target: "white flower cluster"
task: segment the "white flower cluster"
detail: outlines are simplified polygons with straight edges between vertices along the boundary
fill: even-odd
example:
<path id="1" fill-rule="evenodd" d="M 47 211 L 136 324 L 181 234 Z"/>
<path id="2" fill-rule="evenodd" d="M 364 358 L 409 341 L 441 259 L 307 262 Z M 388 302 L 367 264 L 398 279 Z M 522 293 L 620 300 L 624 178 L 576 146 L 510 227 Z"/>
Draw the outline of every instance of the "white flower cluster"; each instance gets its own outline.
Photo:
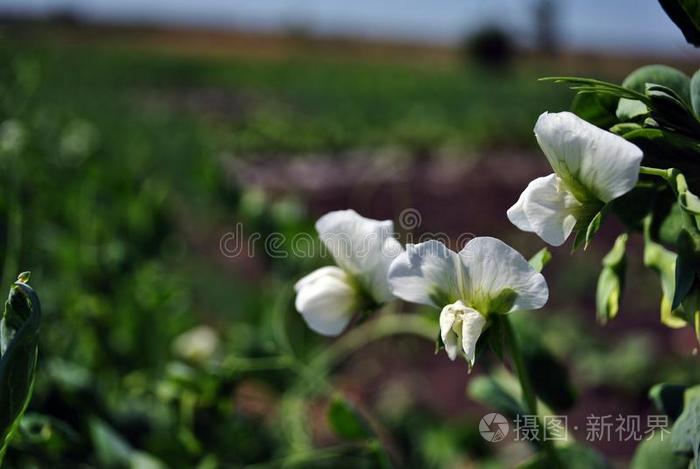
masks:
<path id="1" fill-rule="evenodd" d="M 449 357 L 454 360 L 461 349 L 469 362 L 473 364 L 477 339 L 487 325 L 490 314 L 502 314 L 522 309 L 538 309 L 547 302 L 548 290 L 544 277 L 535 271 L 520 254 L 498 239 L 487 237 L 473 238 L 459 254 L 450 250 L 443 244 L 434 240 L 402 248 L 395 237 L 392 221 L 380 221 L 364 218 L 352 210 L 330 212 L 318 220 L 316 227 L 321 239 L 335 259 L 337 266 L 321 267 L 296 283 L 296 307 L 312 330 L 325 335 L 340 335 L 356 314 L 368 311 L 397 298 L 442 309 L 440 316 L 441 336 Z"/>
<path id="2" fill-rule="evenodd" d="M 548 300 L 548 288 L 544 277 L 532 268 L 519 252 L 494 237 L 473 238 L 458 254 L 436 240 L 401 247 L 394 234 L 393 222 L 368 219 L 351 210 L 329 212 L 315 223 L 320 238 L 331 253 L 337 265 L 320 268 L 297 282 L 295 305 L 311 329 L 328 336 L 339 335 L 357 314 L 371 311 L 397 298 L 413 303 L 428 305 L 441 310 L 439 318 L 440 335 L 448 355 L 453 360 L 461 353 L 473 366 L 477 340 L 495 315 L 542 308 Z M 637 182 L 642 153 L 636 146 L 569 113 L 544 114 L 538 119 L 535 131 L 538 140 L 555 173 L 532 181 L 512 208 L 508 210 L 508 218 L 522 230 L 534 232 L 551 245 L 562 245 L 580 220 L 633 188 Z"/>

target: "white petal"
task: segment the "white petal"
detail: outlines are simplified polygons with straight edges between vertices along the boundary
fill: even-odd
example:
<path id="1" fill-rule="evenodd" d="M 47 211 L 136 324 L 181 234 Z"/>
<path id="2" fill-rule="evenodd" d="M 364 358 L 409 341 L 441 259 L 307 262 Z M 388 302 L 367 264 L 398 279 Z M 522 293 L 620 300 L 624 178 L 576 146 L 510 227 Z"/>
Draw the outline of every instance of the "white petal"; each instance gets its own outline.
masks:
<path id="1" fill-rule="evenodd" d="M 575 214 L 577 209 L 583 206 L 566 189 L 557 174 L 552 174 L 532 180 L 522 194 L 518 202 L 508 210 L 507 215 L 510 221 L 523 231 L 534 232 L 550 245 L 559 246 L 564 243 L 573 230 L 577 222 Z"/>
<path id="2" fill-rule="evenodd" d="M 328 275 L 317 274 L 313 281 L 306 281 L 298 290 L 295 302 L 296 310 L 300 312 L 310 328 L 321 334 L 330 336 L 340 334 L 350 321 L 357 308 L 358 300 L 358 292 L 349 282 L 347 278 L 339 278 L 334 272 Z M 347 275 L 343 271 L 343 276 Z"/>
<path id="3" fill-rule="evenodd" d="M 507 210 L 507 217 L 516 227 L 525 232 L 534 232 L 527 218 L 524 207 L 525 203 L 531 183 L 521 194 L 516 203 Z"/>
<path id="4" fill-rule="evenodd" d="M 441 338 L 446 352 L 451 360 L 455 360 L 459 351 L 459 338 L 457 333 L 454 329 L 455 324 L 461 329 L 461 325 L 457 322 L 459 317 L 461 319 L 461 312 L 466 309 L 461 300 L 453 304 L 450 304 L 444 307 L 441 312 L 439 317 L 440 331 Z"/>
<path id="5" fill-rule="evenodd" d="M 367 291 L 379 304 L 393 299 L 387 280 L 387 272 L 391 263 L 403 250 L 399 242 L 395 238 L 392 220 L 379 221 L 363 217 L 352 210 L 345 210 L 327 213 L 316 222 L 316 228 L 322 241 L 329 250 L 338 265 L 356 277 Z"/>
<path id="6" fill-rule="evenodd" d="M 475 360 L 476 344 L 478 339 L 481 334 L 486 323 L 485 317 L 473 309 L 471 309 L 464 313 L 462 319 L 462 348 L 469 363 L 473 366 Z"/>
<path id="7" fill-rule="evenodd" d="M 443 341 L 452 328 L 456 319 L 456 315 L 452 305 L 446 305 L 442 310 L 439 317 L 439 321 L 441 334 Z M 462 305 L 464 304 L 460 301 L 457 302 Z"/>
<path id="8" fill-rule="evenodd" d="M 320 278 L 325 276 L 329 276 L 337 278 L 343 280 L 347 280 L 347 274 L 343 270 L 338 267 L 334 266 L 326 266 L 318 269 L 303 277 L 294 285 L 294 289 L 297 293 L 306 285 L 310 284 L 314 282 Z"/>
<path id="9" fill-rule="evenodd" d="M 459 254 L 466 268 L 468 289 L 467 300 L 494 298 L 506 289 L 511 289 L 515 291 L 517 296 L 510 311 L 540 309 L 548 300 L 548 288 L 544 277 L 533 269 L 521 254 L 500 240 L 490 237 L 480 237 L 472 239 Z M 481 311 L 486 314 L 492 311 Z"/>
<path id="10" fill-rule="evenodd" d="M 637 183 L 643 153 L 638 147 L 621 137 L 601 129 L 589 123 L 569 111 L 559 113 L 545 113 L 540 116 L 535 127 L 535 134 L 540 145 L 555 172 L 570 186 L 580 184 L 590 193 L 603 202 L 608 202 L 630 191 Z"/>
<path id="11" fill-rule="evenodd" d="M 405 251 L 394 260 L 389 269 L 388 280 L 394 295 L 410 302 L 441 307 L 447 302 L 451 302 L 461 298 L 463 290 L 463 269 L 458 255 L 436 239 L 415 245 L 408 244 Z M 439 304 L 435 299 L 448 300 Z"/>

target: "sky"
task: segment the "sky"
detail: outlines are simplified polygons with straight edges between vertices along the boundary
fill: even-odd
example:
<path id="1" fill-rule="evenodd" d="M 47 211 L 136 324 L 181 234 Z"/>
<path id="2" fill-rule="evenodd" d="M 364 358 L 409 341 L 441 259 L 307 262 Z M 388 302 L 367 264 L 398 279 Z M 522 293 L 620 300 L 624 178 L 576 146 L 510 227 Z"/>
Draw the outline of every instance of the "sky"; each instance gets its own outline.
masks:
<path id="1" fill-rule="evenodd" d="M 524 38 L 531 37 L 534 0 L 0 0 L 0 10 L 42 15 L 55 10 L 70 10 L 94 21 L 206 26 L 268 31 L 300 27 L 317 34 L 354 36 L 405 41 L 421 41 L 444 44 L 454 44 L 481 25 L 495 23 Z M 683 56 L 693 54 L 693 49 L 685 43 L 681 33 L 667 17 L 656 0 L 554 0 L 559 12 L 560 41 L 567 47 L 579 50 L 608 50 L 621 52 L 666 53 Z"/>

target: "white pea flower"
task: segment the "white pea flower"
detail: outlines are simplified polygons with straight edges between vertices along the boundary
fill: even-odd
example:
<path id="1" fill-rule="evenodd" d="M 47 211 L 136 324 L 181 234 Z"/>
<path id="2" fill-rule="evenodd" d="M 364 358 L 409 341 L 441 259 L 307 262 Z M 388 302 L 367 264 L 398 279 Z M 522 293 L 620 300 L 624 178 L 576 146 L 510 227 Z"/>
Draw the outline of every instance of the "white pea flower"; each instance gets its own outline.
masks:
<path id="1" fill-rule="evenodd" d="M 178 356 L 194 362 L 203 363 L 210 359 L 214 354 L 219 345 L 219 337 L 215 329 L 205 325 L 202 325 L 189 330 L 178 336 L 173 343 L 173 350 Z"/>
<path id="2" fill-rule="evenodd" d="M 348 324 L 355 313 L 370 309 L 394 299 L 387 280 L 387 272 L 391 262 L 404 250 L 394 236 L 393 222 L 389 220 L 381 221 L 369 219 L 361 216 L 352 210 L 329 212 L 317 221 L 316 228 L 322 242 L 332 255 L 337 265 L 320 268 L 299 280 L 295 285 L 296 297 L 295 305 L 311 329 L 321 334 L 331 336 L 340 334 Z"/>
<path id="3" fill-rule="evenodd" d="M 441 309 L 439 321 L 441 337 L 449 358 L 454 360 L 461 350 L 471 366 L 474 362 L 477 339 L 488 325 L 491 315 L 508 313 L 519 310 L 540 309 L 548 300 L 548 288 L 544 277 L 533 269 L 519 253 L 500 240 L 490 237 L 478 237 L 473 239 L 457 254 L 438 241 L 433 240 L 415 245 L 406 245 L 406 251 L 397 257 L 390 267 L 388 277 L 394 295 L 406 301 L 433 306 Z"/>
<path id="4" fill-rule="evenodd" d="M 639 148 L 621 137 L 596 127 L 570 112 L 552 113 L 545 112 L 539 118 L 535 126 L 535 137 L 555 173 L 533 180 L 525 189 L 518 200 L 507 212 L 508 219 L 521 230 L 535 233 L 550 245 L 557 246 L 563 244 L 572 232 L 584 229 L 605 204 L 623 195 L 633 189 L 637 182 L 643 153 Z"/>

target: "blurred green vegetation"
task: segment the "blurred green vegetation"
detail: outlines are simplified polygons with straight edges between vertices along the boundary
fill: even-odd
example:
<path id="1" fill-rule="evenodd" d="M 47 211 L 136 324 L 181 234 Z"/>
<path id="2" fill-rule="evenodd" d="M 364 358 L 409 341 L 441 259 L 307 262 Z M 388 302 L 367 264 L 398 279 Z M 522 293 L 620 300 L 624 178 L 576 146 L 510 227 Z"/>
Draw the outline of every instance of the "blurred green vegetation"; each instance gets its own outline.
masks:
<path id="1" fill-rule="evenodd" d="M 503 147 L 533 147 L 532 124 L 541 111 L 567 108 L 571 96 L 564 88 L 538 83 L 534 72 L 519 67 L 502 74 L 464 67 L 427 69 L 414 66 L 304 57 L 276 60 L 200 58 L 19 35 L 6 31 L 0 43 L 0 241 L 5 286 L 22 270 L 28 270 L 45 307 L 35 394 L 6 460 L 7 467 L 202 467 L 375 467 L 396 451 L 408 467 L 443 467 L 479 459 L 482 468 L 496 463 L 492 451 L 478 435 L 473 417 L 445 417 L 395 393 L 378 412 L 383 429 L 351 442 L 331 434 L 324 416 L 318 417 L 308 408 L 322 406 L 331 396 L 334 363 L 314 361 L 330 342 L 309 332 L 293 309 L 293 281 L 325 261 L 319 259 L 267 259 L 260 249 L 261 276 L 243 274 L 219 252 L 218 230 L 240 220 L 249 232 L 312 233 L 312 221 L 297 198 L 274 199 L 226 179 L 221 163 L 232 158 L 255 159 L 317 152 L 340 158 L 347 148 L 395 146 L 417 156 L 449 146 L 466 151 Z M 543 332 L 561 357 L 577 361 L 588 386 L 618 380 L 623 394 L 660 381 L 653 360 L 644 360 L 644 340 L 617 344 L 616 361 L 597 359 L 611 350 L 610 345 L 582 338 L 581 326 L 563 315 Z M 676 366 L 674 376 L 685 380 L 690 366 Z M 382 447 L 385 433 L 392 436 L 389 450 Z M 321 451 L 313 449 L 318 439 L 325 443 Z M 399 380 L 392 389 L 404 389 Z"/>
<path id="2" fill-rule="evenodd" d="M 26 80 L 38 79 L 35 97 L 47 111 L 86 118 L 105 131 L 104 138 L 121 138 L 140 123 L 141 131 L 152 139 L 161 138 L 158 147 L 173 158 L 170 168 L 187 175 L 193 160 L 181 161 L 182 155 L 201 155 L 205 149 L 232 152 L 240 156 L 319 152 L 333 153 L 359 147 L 396 145 L 415 153 L 446 145 L 472 149 L 494 146 L 532 146 L 532 123 L 541 110 L 567 108 L 571 96 L 566 90 L 537 83 L 537 72 L 527 67 L 514 67 L 502 73 L 475 67 L 443 66 L 430 67 L 388 63 L 365 62 L 356 59 L 292 56 L 284 59 L 204 58 L 144 50 L 60 42 L 24 36 L 19 41 L 5 40 L 5 54 L 19 49 L 28 67 Z"/>

